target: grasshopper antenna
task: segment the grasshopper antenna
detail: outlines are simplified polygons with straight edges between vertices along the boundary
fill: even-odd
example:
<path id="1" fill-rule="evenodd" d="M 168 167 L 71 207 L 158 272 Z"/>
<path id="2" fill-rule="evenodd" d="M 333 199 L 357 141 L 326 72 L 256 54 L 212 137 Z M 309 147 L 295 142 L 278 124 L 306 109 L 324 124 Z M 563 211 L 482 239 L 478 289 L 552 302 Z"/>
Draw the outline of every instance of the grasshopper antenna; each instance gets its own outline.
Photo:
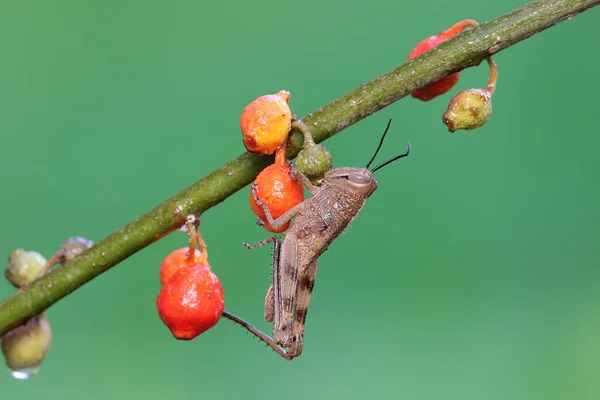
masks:
<path id="1" fill-rule="evenodd" d="M 390 119 L 384 132 L 381 138 L 378 146 L 375 152 L 370 160 L 367 164 L 365 168 L 366 169 L 368 169 L 374 160 L 378 153 L 383 143 L 387 133 L 390 127 L 392 120 L 393 119 Z"/>
<path id="2" fill-rule="evenodd" d="M 265 343 L 275 351 L 279 355 L 287 360 L 290 360 L 294 357 L 290 357 L 283 348 L 282 348 L 269 336 L 260 330 L 243 319 L 237 316 L 226 311 L 223 311 L 222 317 L 226 318 L 241 326 L 246 329 L 252 334 Z"/>
<path id="3" fill-rule="evenodd" d="M 411 145 L 409 141 L 408 144 L 408 148 L 406 152 L 396 156 L 387 161 L 380 164 L 372 169 L 371 172 L 373 173 L 378 170 L 391 163 L 401 158 L 405 157 L 409 155 L 411 150 Z"/>

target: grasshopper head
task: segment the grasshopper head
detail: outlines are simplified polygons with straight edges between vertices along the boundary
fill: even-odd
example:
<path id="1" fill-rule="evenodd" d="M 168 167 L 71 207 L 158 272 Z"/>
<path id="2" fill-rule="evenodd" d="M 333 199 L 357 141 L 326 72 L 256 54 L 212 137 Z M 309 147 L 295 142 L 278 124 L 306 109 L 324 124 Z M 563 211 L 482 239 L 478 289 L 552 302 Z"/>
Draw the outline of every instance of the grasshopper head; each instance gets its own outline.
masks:
<path id="1" fill-rule="evenodd" d="M 323 179 L 323 184 L 335 185 L 351 191 L 361 196 L 368 197 L 377 189 L 378 184 L 372 172 L 365 168 L 359 168 L 343 167 L 331 170 L 326 173 Z"/>
<path id="2" fill-rule="evenodd" d="M 409 141 L 407 151 L 388 160 L 369 170 L 370 166 L 374 160 L 382 145 L 391 123 L 390 119 L 377 148 L 371 159 L 367 164 L 365 168 L 356 168 L 344 167 L 331 170 L 325 174 L 322 182 L 322 186 L 336 186 L 343 189 L 348 190 L 356 194 L 365 198 L 369 197 L 377 188 L 378 184 L 374 176 L 374 172 L 391 163 L 398 159 L 408 156 L 410 154 L 411 146 Z"/>

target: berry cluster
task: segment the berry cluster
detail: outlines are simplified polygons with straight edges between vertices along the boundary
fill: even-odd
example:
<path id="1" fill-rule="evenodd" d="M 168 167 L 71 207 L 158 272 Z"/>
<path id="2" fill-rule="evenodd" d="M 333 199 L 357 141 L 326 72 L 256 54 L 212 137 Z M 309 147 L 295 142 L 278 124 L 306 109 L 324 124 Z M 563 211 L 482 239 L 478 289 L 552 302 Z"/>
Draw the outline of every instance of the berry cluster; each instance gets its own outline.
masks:
<path id="1" fill-rule="evenodd" d="M 294 168 L 309 178 L 313 183 L 318 185 L 325 173 L 332 168 L 332 158 L 323 145 L 316 144 L 306 125 L 294 118 L 289 108 L 290 92 L 283 90 L 276 94 L 260 96 L 245 107 L 240 118 L 240 126 L 245 147 L 249 152 L 262 155 L 275 153 L 275 162 L 260 172 L 253 184 L 249 199 L 250 205 L 257 217 L 258 224 L 275 233 L 283 232 L 289 228 L 290 222 L 276 228 L 272 227 L 268 220 L 263 207 L 267 207 L 274 221 L 304 200 L 304 192 L 301 182 L 294 176 L 293 169 L 288 164 L 286 156 L 286 145 L 288 137 L 291 131 L 296 130 L 304 135 L 303 146 L 295 161 Z"/>
<path id="2" fill-rule="evenodd" d="M 41 364 L 49 350 L 52 340 L 52 330 L 45 312 L 30 319 L 27 323 L 14 329 L 0 338 L 0 346 L 10 373 L 17 379 L 26 379 L 38 373 Z M 20 290 L 25 290 L 29 284 L 45 274 L 56 264 L 62 264 L 75 258 L 94 244 L 90 241 L 79 237 L 73 237 L 66 240 L 51 259 L 47 260 L 39 252 L 16 249 L 9 254 L 8 261 L 5 271 L 5 276 L 7 280 Z"/>
<path id="3" fill-rule="evenodd" d="M 491 99 L 495 89 L 498 73 L 496 65 L 489 56 L 487 60 L 490 70 L 490 76 L 486 88 L 465 90 L 456 95 L 450 102 L 446 111 L 443 115 L 442 120 L 451 133 L 461 129 L 468 130 L 479 128 L 488 120 L 492 110 Z M 479 24 L 474 20 L 466 19 L 455 24 L 451 27 L 435 36 L 428 37 L 419 43 L 408 56 L 408 61 L 434 48 L 458 34 L 468 27 L 473 28 Z M 412 97 L 424 101 L 429 101 L 451 90 L 456 84 L 460 77 L 460 72 L 456 72 L 440 79 L 412 93 Z"/>
<path id="4" fill-rule="evenodd" d="M 196 227 L 197 218 L 192 216 L 188 220 L 186 227 L 190 237 L 189 246 L 171 252 L 163 261 L 160 267 L 159 279 L 162 286 L 156 301 L 156 306 L 161 319 L 169 329 L 174 337 L 181 340 L 190 340 L 216 325 L 224 311 L 224 295 L 222 287 L 217 277 L 212 271 L 208 262 L 207 248 Z"/>

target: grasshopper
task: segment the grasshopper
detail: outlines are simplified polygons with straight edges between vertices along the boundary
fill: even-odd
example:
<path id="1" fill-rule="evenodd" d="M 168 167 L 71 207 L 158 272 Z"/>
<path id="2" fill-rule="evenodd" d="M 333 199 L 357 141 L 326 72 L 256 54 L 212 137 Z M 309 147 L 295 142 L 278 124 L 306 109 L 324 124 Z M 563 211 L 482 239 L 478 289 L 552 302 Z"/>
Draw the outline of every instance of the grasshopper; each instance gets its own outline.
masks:
<path id="1" fill-rule="evenodd" d="M 265 321 L 273 323 L 273 334 L 272 338 L 247 322 L 226 311 L 223 316 L 243 326 L 266 343 L 285 359 L 290 360 L 302 354 L 305 321 L 318 267 L 318 259 L 334 240 L 339 236 L 358 214 L 367 200 L 378 187 L 374 172 L 397 159 L 408 156 L 411 149 L 409 141 L 407 151 L 369 170 L 370 166 L 380 149 L 391 124 L 390 120 L 375 152 L 365 168 L 342 167 L 328 171 L 322 180 L 321 186 L 315 186 L 298 170 L 292 169 L 292 173 L 308 190 L 312 196 L 274 220 L 266 204 L 259 200 L 253 186 L 252 193 L 257 203 L 264 211 L 268 223 L 276 229 L 294 218 L 293 223 L 285 234 L 283 240 L 276 236 L 268 238 L 254 245 L 244 244 L 250 250 L 270 243 L 274 243 L 273 272 L 273 282 L 267 293 L 265 301 Z"/>

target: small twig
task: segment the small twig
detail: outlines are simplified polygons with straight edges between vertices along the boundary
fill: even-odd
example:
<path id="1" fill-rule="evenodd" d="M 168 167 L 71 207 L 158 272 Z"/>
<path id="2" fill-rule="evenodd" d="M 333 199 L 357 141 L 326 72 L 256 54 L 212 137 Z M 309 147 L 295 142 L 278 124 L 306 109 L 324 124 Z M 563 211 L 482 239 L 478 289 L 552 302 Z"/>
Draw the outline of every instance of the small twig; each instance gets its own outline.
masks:
<path id="1" fill-rule="evenodd" d="M 492 57 L 488 57 L 486 61 L 488 62 L 490 73 L 487 86 L 486 85 L 486 90 L 491 94 L 489 95 L 493 95 L 496 87 L 498 76 L 498 69 L 496 64 L 492 59 Z"/>

